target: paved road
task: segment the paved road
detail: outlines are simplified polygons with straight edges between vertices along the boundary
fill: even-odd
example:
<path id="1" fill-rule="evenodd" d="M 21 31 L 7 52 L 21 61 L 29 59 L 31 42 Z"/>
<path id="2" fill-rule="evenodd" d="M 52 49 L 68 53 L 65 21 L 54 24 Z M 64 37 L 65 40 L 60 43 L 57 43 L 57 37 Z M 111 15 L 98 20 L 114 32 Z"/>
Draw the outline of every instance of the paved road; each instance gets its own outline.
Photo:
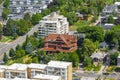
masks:
<path id="1" fill-rule="evenodd" d="M 4 44 L 0 43 L 0 59 L 2 59 L 3 55 L 3 53 L 7 52 L 7 54 L 12 47 L 14 50 L 19 43 L 20 45 L 26 40 L 26 36 L 27 35 L 30 36 L 31 35 L 38 30 L 38 28 L 39 24 L 37 25 L 32 28 L 31 29 L 26 35 L 25 35 L 20 37 L 14 41 L 8 44 Z"/>
<path id="2" fill-rule="evenodd" d="M 80 77 L 78 76 L 83 77 L 81 76 L 86 77 L 91 77 L 98 78 L 100 76 L 102 78 L 114 78 L 115 80 L 119 80 L 120 79 L 119 75 L 120 77 L 120 74 L 116 73 L 112 73 L 108 75 L 101 74 L 91 73 L 86 73 L 76 72 L 77 76 Z"/>

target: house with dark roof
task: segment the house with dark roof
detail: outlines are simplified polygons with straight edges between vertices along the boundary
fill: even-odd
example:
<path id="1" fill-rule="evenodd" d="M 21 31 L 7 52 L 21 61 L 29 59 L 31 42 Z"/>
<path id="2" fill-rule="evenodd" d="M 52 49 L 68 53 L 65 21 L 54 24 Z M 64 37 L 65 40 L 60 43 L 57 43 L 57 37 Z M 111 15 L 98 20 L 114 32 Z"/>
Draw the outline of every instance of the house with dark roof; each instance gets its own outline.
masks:
<path id="1" fill-rule="evenodd" d="M 65 34 L 50 34 L 44 38 L 44 46 L 45 47 L 41 48 L 41 50 L 46 51 L 49 53 L 53 53 L 64 52 L 72 52 L 76 50 L 77 48 L 77 38 L 71 35 Z"/>

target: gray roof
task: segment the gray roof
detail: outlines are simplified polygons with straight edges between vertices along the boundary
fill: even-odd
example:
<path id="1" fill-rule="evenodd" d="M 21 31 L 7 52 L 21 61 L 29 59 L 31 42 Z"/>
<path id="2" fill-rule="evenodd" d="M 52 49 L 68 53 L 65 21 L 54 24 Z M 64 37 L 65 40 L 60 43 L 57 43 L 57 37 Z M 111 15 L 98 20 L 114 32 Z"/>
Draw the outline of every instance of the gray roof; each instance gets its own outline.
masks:
<path id="1" fill-rule="evenodd" d="M 90 57 L 93 59 L 95 58 L 100 59 L 102 59 L 108 54 L 104 52 L 99 52 L 101 51 L 93 53 Z"/>

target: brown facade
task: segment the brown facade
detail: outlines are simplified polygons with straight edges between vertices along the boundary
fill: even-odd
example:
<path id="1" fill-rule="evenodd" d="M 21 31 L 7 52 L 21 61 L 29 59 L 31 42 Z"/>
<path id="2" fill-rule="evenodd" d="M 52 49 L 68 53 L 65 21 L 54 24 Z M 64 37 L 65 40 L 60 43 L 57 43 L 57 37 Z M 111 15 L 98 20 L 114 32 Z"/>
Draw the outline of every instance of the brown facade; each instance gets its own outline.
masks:
<path id="1" fill-rule="evenodd" d="M 77 38 L 71 35 L 65 34 L 49 34 L 46 38 L 45 36 L 44 43 L 44 48 L 40 49 L 51 53 L 64 52 L 72 52 L 76 50 L 77 48 Z"/>

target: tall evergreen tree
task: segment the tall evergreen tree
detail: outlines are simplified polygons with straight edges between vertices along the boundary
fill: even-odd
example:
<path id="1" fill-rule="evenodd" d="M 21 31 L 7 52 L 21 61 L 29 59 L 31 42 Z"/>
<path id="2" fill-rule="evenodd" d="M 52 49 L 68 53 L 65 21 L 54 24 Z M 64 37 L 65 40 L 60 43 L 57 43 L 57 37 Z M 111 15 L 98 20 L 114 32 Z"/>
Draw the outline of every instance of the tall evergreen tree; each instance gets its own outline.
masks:
<path id="1" fill-rule="evenodd" d="M 33 51 L 33 47 L 30 41 L 28 40 L 26 44 L 25 49 L 26 53 L 31 53 Z"/>
<path id="2" fill-rule="evenodd" d="M 8 61 L 8 57 L 6 53 L 4 53 L 3 60 L 5 63 Z"/>
<path id="3" fill-rule="evenodd" d="M 10 49 L 9 56 L 11 57 L 15 56 L 15 52 L 14 49 Z"/>

